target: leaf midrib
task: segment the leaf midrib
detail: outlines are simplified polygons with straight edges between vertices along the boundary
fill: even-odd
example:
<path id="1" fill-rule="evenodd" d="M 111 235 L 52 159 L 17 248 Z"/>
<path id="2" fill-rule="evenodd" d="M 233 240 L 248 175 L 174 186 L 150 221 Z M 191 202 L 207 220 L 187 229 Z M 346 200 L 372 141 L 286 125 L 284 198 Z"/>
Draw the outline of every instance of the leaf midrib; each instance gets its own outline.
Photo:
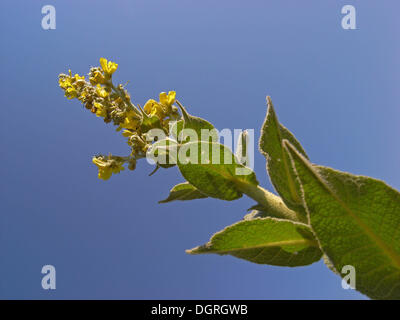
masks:
<path id="1" fill-rule="evenodd" d="M 359 228 L 365 232 L 390 259 L 396 268 L 400 269 L 400 256 L 383 242 L 383 240 L 371 230 L 369 226 L 367 225 L 354 213 L 352 211 L 335 193 L 327 184 L 314 168 L 306 161 L 303 158 L 297 151 L 292 149 L 300 160 L 317 180 L 328 192 L 337 202 L 355 221 Z M 293 148 L 292 146 L 289 147 Z"/>
<path id="2" fill-rule="evenodd" d="M 227 250 L 218 250 L 214 249 L 208 250 L 205 248 L 201 248 L 203 249 L 197 252 L 196 253 L 196 248 L 189 251 L 189 253 L 195 254 L 208 253 L 226 253 L 226 254 L 234 252 L 241 251 L 251 250 L 264 248 L 275 247 L 279 247 L 291 245 L 300 245 L 302 244 L 314 247 L 318 247 L 318 245 L 317 241 L 305 239 L 299 239 L 297 240 L 288 240 L 272 242 L 264 243 L 262 244 L 249 247 L 237 248 L 235 248 Z"/>

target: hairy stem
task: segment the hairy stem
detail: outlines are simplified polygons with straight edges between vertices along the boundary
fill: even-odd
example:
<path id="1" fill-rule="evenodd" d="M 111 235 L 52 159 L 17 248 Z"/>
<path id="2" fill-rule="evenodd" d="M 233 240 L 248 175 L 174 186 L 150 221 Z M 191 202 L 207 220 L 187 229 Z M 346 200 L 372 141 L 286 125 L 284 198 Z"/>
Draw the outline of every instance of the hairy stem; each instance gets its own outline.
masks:
<path id="1" fill-rule="evenodd" d="M 254 200 L 259 204 L 264 207 L 267 213 L 273 216 L 298 222 L 307 223 L 306 218 L 302 215 L 288 208 L 283 202 L 281 198 L 277 196 L 263 188 L 258 185 L 257 186 L 250 184 L 241 184 L 239 187 L 242 192 Z"/>

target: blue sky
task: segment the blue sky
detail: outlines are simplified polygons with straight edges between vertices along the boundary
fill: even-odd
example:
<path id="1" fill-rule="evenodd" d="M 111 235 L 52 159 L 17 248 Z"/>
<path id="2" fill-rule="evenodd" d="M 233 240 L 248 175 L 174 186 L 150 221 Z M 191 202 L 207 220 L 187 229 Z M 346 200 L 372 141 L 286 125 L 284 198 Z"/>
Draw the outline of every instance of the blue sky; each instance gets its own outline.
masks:
<path id="1" fill-rule="evenodd" d="M 129 148 L 118 132 L 82 108 L 78 102 L 65 99 L 57 81 L 58 74 L 69 70 L 84 74 L 104 56 L 120 64 L 115 79 L 122 83 L 130 81 L 128 87 L 134 101 L 142 105 L 149 98 L 157 98 L 160 91 L 176 90 L 178 99 L 188 106 L 189 112 L 209 120 L 218 128 L 254 128 L 257 140 L 265 114 L 265 95 L 271 95 L 280 120 L 299 138 L 313 162 L 338 169 L 382 179 L 395 188 L 400 189 L 399 152 L 397 138 L 399 134 L 399 62 L 400 44 L 398 38 L 400 4 L 396 0 L 330 1 L 208 1 L 159 0 L 141 1 L 18 1 L 2 0 L 0 5 L 2 46 L 0 76 L 2 103 L 0 142 L 2 150 L 0 209 L 0 298 L 41 299 L 311 299 L 363 299 L 362 294 L 341 288 L 340 279 L 321 262 L 297 269 L 258 265 L 227 256 L 188 256 L 184 250 L 206 242 L 213 233 L 241 219 L 253 201 L 247 198 L 231 202 L 208 199 L 159 205 L 157 201 L 166 197 L 170 188 L 183 179 L 176 169 L 163 170 L 148 178 L 152 168 L 143 160 L 135 172 L 125 171 L 105 182 L 98 179 L 91 157 L 98 153 L 126 154 Z M 41 288 L 41 267 L 47 264 L 55 265 L 57 273 L 57 290 L 46 291 Z M 343 30 L 341 26 L 341 7 L 347 4 L 355 5 L 357 15 L 357 30 Z M 41 7 L 51 3 L 56 7 L 57 29 L 44 31 L 41 27 Z M 272 190 L 265 168 L 265 159 L 257 153 L 255 160 L 255 170 L 262 185 Z"/>

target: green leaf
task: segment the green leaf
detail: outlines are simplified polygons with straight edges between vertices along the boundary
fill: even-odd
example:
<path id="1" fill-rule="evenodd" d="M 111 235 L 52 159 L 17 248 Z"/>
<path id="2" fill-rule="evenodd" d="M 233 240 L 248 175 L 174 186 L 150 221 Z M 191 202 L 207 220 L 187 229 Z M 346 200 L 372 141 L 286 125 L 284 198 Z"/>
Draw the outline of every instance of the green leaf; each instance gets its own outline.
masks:
<path id="1" fill-rule="evenodd" d="M 279 122 L 270 97 L 267 97 L 268 110 L 266 118 L 262 127 L 259 145 L 260 150 L 267 160 L 267 169 L 272 183 L 275 188 L 287 206 L 293 210 L 305 214 L 302 202 L 300 187 L 297 181 L 289 160 L 283 149 L 282 141 L 286 139 L 292 143 L 303 156 L 307 157 L 305 152 L 292 133 L 282 125 Z"/>
<path id="2" fill-rule="evenodd" d="M 184 121 L 182 120 L 178 120 L 173 122 L 170 128 L 170 132 L 173 137 L 178 141 L 178 139 L 179 135 L 182 130 L 184 126 Z"/>
<path id="3" fill-rule="evenodd" d="M 194 130 L 197 136 L 196 139 L 190 139 L 190 142 L 200 141 L 204 140 L 210 142 L 218 142 L 218 134 L 214 127 L 211 123 L 206 120 L 199 117 L 193 116 L 189 114 L 186 110 L 181 104 L 177 102 L 181 109 L 184 122 L 184 129 L 189 129 Z M 189 140 L 187 136 L 187 131 L 183 130 L 177 131 L 178 141 L 183 142 L 188 142 Z M 205 130 L 211 134 L 207 139 L 202 139 L 202 130 Z M 181 134 L 181 136 L 178 135 Z"/>
<path id="4" fill-rule="evenodd" d="M 202 193 L 208 196 L 224 200 L 234 200 L 242 197 L 242 186 L 247 184 L 258 185 L 258 182 L 253 171 L 246 167 L 237 163 L 237 159 L 232 153 L 230 149 L 218 143 L 198 142 L 191 142 L 179 146 L 178 165 L 180 171 L 185 179 Z M 214 157 L 219 155 L 219 160 Z"/>
<path id="5" fill-rule="evenodd" d="M 356 289 L 372 298 L 379 299 L 400 299 L 400 193 L 383 182 L 378 180 L 363 176 L 358 176 L 324 167 L 314 166 L 289 143 L 285 140 L 284 144 L 304 190 L 304 198 L 309 214 L 310 223 L 323 250 L 336 269 L 340 273 L 344 265 L 352 265 L 356 271 Z"/>
<path id="6" fill-rule="evenodd" d="M 215 234 L 207 244 L 195 248 L 187 251 L 190 254 L 217 253 L 221 255 L 228 254 L 254 263 L 281 266 L 287 266 L 291 267 L 308 265 L 321 259 L 322 253 L 319 248 L 317 242 L 313 237 L 310 229 L 307 225 L 300 223 L 268 217 L 242 221 L 234 224 Z"/>
<path id="7" fill-rule="evenodd" d="M 186 182 L 185 183 L 181 183 L 173 187 L 170 191 L 169 197 L 164 200 L 159 201 L 159 203 L 165 203 L 177 200 L 185 201 L 188 200 L 192 200 L 196 199 L 207 198 L 207 196 L 203 194 L 192 185 L 190 183 Z"/>

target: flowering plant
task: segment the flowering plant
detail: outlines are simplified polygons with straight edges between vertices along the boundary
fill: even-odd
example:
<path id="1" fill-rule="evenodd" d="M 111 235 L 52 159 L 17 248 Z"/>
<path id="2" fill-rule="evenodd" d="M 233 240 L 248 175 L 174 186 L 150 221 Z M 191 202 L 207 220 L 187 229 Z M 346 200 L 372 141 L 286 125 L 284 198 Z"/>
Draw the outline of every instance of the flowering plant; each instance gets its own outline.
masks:
<path id="1" fill-rule="evenodd" d="M 115 87 L 111 77 L 118 67 L 116 63 L 100 58 L 100 67 L 91 68 L 88 79 L 77 74 L 59 74 L 59 84 L 68 99 L 77 98 L 88 109 L 107 123 L 112 122 L 127 140 L 130 150 L 129 156 L 101 155 L 93 156 L 93 162 L 98 168 L 98 178 L 106 180 L 123 170 L 125 165 L 133 171 L 139 158 L 147 158 L 153 162 L 157 169 L 177 167 L 186 181 L 173 187 L 167 199 L 159 202 L 163 203 L 178 200 L 191 200 L 211 197 L 229 201 L 240 198 L 244 194 L 257 201 L 242 220 L 215 234 L 208 243 L 187 251 L 191 254 L 215 253 L 223 255 L 227 254 L 256 263 L 292 267 L 308 265 L 323 259 L 331 270 L 345 278 L 342 272 L 350 266 L 357 272 L 356 281 L 350 281 L 350 285 L 373 299 L 400 299 L 400 193 L 383 182 L 375 179 L 343 172 L 311 163 L 305 151 L 292 133 L 280 123 L 274 109 L 271 99 L 267 97 L 268 111 L 262 127 L 259 148 L 267 161 L 267 171 L 279 197 L 261 187 L 252 169 L 247 166 L 249 158 L 248 134 L 244 131 L 240 136 L 236 155 L 219 141 L 218 132 L 211 123 L 201 118 L 190 115 L 177 99 L 175 91 L 161 92 L 158 101 L 151 99 L 146 102 L 143 108 L 132 102 L 129 94 L 121 83 Z"/>

